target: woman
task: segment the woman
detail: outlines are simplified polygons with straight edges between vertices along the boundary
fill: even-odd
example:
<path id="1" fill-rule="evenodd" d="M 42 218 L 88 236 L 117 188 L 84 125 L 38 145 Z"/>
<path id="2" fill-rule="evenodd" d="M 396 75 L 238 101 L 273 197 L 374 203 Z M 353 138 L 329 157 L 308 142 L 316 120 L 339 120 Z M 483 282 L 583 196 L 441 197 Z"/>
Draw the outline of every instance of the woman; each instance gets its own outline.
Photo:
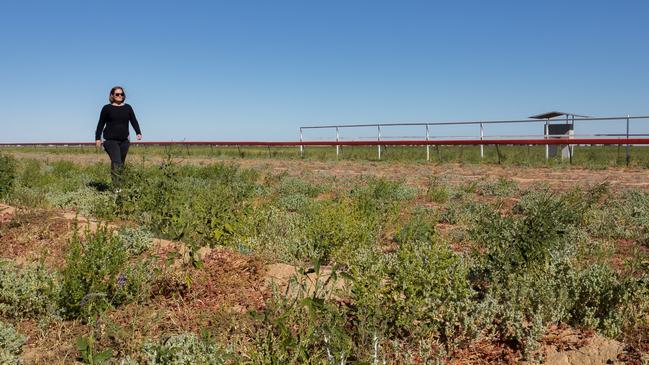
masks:
<path id="1" fill-rule="evenodd" d="M 133 109 L 130 105 L 125 103 L 126 96 L 123 87 L 119 86 L 115 86 L 110 90 L 109 99 L 110 104 L 105 105 L 101 111 L 95 135 L 97 149 L 101 146 L 101 137 L 103 132 L 104 142 L 104 148 L 111 160 L 111 174 L 113 183 L 118 193 L 121 183 L 121 175 L 129 147 L 129 121 L 136 132 L 136 139 L 140 141 L 142 137 L 140 128 Z"/>

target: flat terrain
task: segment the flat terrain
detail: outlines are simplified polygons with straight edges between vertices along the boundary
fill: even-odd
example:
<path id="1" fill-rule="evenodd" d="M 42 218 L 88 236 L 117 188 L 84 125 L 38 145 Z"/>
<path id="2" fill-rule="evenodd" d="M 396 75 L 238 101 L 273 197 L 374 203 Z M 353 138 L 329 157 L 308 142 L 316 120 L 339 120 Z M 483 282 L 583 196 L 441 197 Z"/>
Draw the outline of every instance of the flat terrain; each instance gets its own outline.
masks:
<path id="1" fill-rule="evenodd" d="M 616 190 L 628 188 L 649 189 L 649 168 L 621 168 L 611 167 L 603 169 L 589 169 L 584 167 L 565 165 L 549 167 L 533 167 L 491 164 L 479 164 L 435 163 L 392 161 L 377 162 L 367 161 L 329 161 L 271 158 L 232 158 L 224 159 L 186 156 L 173 158 L 176 163 L 202 165 L 214 163 L 236 164 L 244 168 L 272 171 L 278 173 L 284 172 L 296 176 L 305 174 L 341 178 L 364 176 L 373 176 L 404 180 L 408 184 L 422 186 L 426 184 L 430 176 L 437 176 L 452 184 L 456 184 L 485 179 L 503 177 L 512 179 L 525 188 L 533 184 L 542 183 L 556 189 L 569 189 L 575 187 L 607 182 Z M 9 154 L 21 159 L 34 159 L 45 162 L 65 160 L 81 164 L 107 163 L 108 157 L 103 153 L 85 154 L 63 153 L 9 152 Z M 158 164 L 165 159 L 161 156 L 131 156 L 128 162 L 134 166 L 144 164 Z"/>
<path id="2" fill-rule="evenodd" d="M 130 155 L 124 184 L 117 193 L 112 187 L 107 156 L 103 153 L 1 152 L 12 160 L 0 159 L 0 167 L 11 179 L 0 179 L 0 228 L 0 363 L 49 364 L 167 364 L 190 363 L 240 364 L 367 363 L 424 364 L 438 362 L 452 364 L 647 364 L 649 360 L 649 169 L 612 167 L 597 169 L 569 165 L 533 166 L 459 163 L 184 156 Z"/>

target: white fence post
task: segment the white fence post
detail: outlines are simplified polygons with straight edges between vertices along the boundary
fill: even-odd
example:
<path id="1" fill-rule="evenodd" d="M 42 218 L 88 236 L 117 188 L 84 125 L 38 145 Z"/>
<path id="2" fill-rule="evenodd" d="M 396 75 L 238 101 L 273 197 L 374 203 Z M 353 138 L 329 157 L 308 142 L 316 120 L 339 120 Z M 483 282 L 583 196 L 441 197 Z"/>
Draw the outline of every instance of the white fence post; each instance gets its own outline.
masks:
<path id="1" fill-rule="evenodd" d="M 430 161 L 430 146 L 427 142 L 426 147 L 426 160 L 429 161 Z M 429 140 L 429 126 L 430 125 L 426 124 L 426 142 L 430 141 Z"/>
<path id="2" fill-rule="evenodd" d="M 378 139 L 377 139 L 379 143 L 378 144 L 378 160 L 381 160 L 381 143 L 380 145 L 381 137 L 381 130 L 380 125 L 377 125 L 378 135 Z"/>

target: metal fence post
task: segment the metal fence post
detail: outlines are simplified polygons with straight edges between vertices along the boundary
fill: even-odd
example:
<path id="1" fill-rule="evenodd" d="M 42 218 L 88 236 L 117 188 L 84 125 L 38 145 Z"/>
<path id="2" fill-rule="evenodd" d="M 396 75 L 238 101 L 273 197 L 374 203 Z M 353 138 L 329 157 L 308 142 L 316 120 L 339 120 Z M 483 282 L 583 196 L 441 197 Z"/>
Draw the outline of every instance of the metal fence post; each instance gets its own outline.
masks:
<path id="1" fill-rule="evenodd" d="M 339 129 L 340 128 L 336 127 L 336 142 L 338 143 L 339 141 Z M 337 144 L 336 145 L 336 154 L 337 160 L 339 157 L 339 148 L 340 148 L 339 144 Z"/>
<path id="2" fill-rule="evenodd" d="M 426 143 L 427 141 L 426 148 L 426 160 L 429 161 L 430 161 L 430 145 L 428 144 L 429 140 L 429 126 L 430 125 L 426 124 Z"/>
<path id="3" fill-rule="evenodd" d="M 626 124 L 626 137 L 627 141 L 626 150 L 626 166 L 629 166 L 630 160 L 630 153 L 629 134 L 629 115 L 627 115 Z"/>
<path id="4" fill-rule="evenodd" d="M 378 145 L 378 160 L 381 160 L 381 143 L 380 145 L 381 137 L 381 130 L 380 125 L 377 125 L 378 137 L 377 141 L 379 142 Z"/>
<path id="5" fill-rule="evenodd" d="M 300 131 L 300 141 L 302 144 L 303 140 L 303 130 L 300 126 L 299 133 Z M 300 156 L 303 157 L 304 151 L 304 145 L 301 144 L 300 147 Z"/>
<path id="6" fill-rule="evenodd" d="M 544 139 L 548 139 L 549 137 L 549 122 L 547 119 L 545 124 L 544 131 Z M 545 158 L 547 162 L 549 159 L 549 146 L 546 142 L 545 147 Z"/>
<path id="7" fill-rule="evenodd" d="M 481 121 L 480 124 L 480 139 L 481 141 L 484 140 L 484 126 Z M 484 158 L 484 146 L 482 143 L 480 146 L 480 159 L 483 160 Z"/>

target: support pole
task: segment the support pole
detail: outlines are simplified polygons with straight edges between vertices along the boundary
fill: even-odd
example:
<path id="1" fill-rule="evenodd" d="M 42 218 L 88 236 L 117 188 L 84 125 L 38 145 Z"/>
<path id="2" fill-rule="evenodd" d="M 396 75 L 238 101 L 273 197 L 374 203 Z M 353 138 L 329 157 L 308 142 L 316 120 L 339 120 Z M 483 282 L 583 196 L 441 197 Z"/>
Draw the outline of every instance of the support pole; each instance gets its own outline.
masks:
<path id="1" fill-rule="evenodd" d="M 338 143 L 339 141 L 339 129 L 340 128 L 336 127 L 336 142 Z M 340 148 L 339 144 L 337 144 L 336 145 L 336 154 L 337 160 L 339 157 L 339 152 Z"/>
<path id="2" fill-rule="evenodd" d="M 629 139 L 629 115 L 627 115 L 626 124 L 626 137 L 627 141 L 626 150 L 626 166 L 629 166 L 630 162 L 630 145 L 628 141 Z"/>
<path id="3" fill-rule="evenodd" d="M 546 120 L 545 126 L 544 129 L 544 138 L 547 139 L 549 138 L 549 120 Z M 549 159 L 549 146 L 547 143 L 545 146 L 545 158 L 547 162 Z"/>
<path id="4" fill-rule="evenodd" d="M 381 137 L 381 130 L 380 125 L 377 125 L 378 137 L 377 141 L 379 142 L 377 146 L 378 148 L 378 160 L 381 160 L 381 143 L 380 145 Z"/>
<path id="5" fill-rule="evenodd" d="M 484 140 L 484 127 L 482 121 L 480 124 L 480 139 L 481 141 Z M 480 156 L 481 160 L 484 159 L 484 146 L 482 143 L 480 146 Z"/>
<path id="6" fill-rule="evenodd" d="M 426 147 L 426 160 L 429 161 L 430 161 L 430 146 L 427 142 Z M 428 143 L 429 139 L 429 126 L 430 125 L 426 124 L 426 140 Z"/>
<path id="7" fill-rule="evenodd" d="M 303 157 L 304 155 L 304 145 L 301 144 L 300 147 L 300 156 Z M 302 144 L 303 140 L 303 130 L 300 126 L 299 133 L 300 131 L 300 141 Z"/>

